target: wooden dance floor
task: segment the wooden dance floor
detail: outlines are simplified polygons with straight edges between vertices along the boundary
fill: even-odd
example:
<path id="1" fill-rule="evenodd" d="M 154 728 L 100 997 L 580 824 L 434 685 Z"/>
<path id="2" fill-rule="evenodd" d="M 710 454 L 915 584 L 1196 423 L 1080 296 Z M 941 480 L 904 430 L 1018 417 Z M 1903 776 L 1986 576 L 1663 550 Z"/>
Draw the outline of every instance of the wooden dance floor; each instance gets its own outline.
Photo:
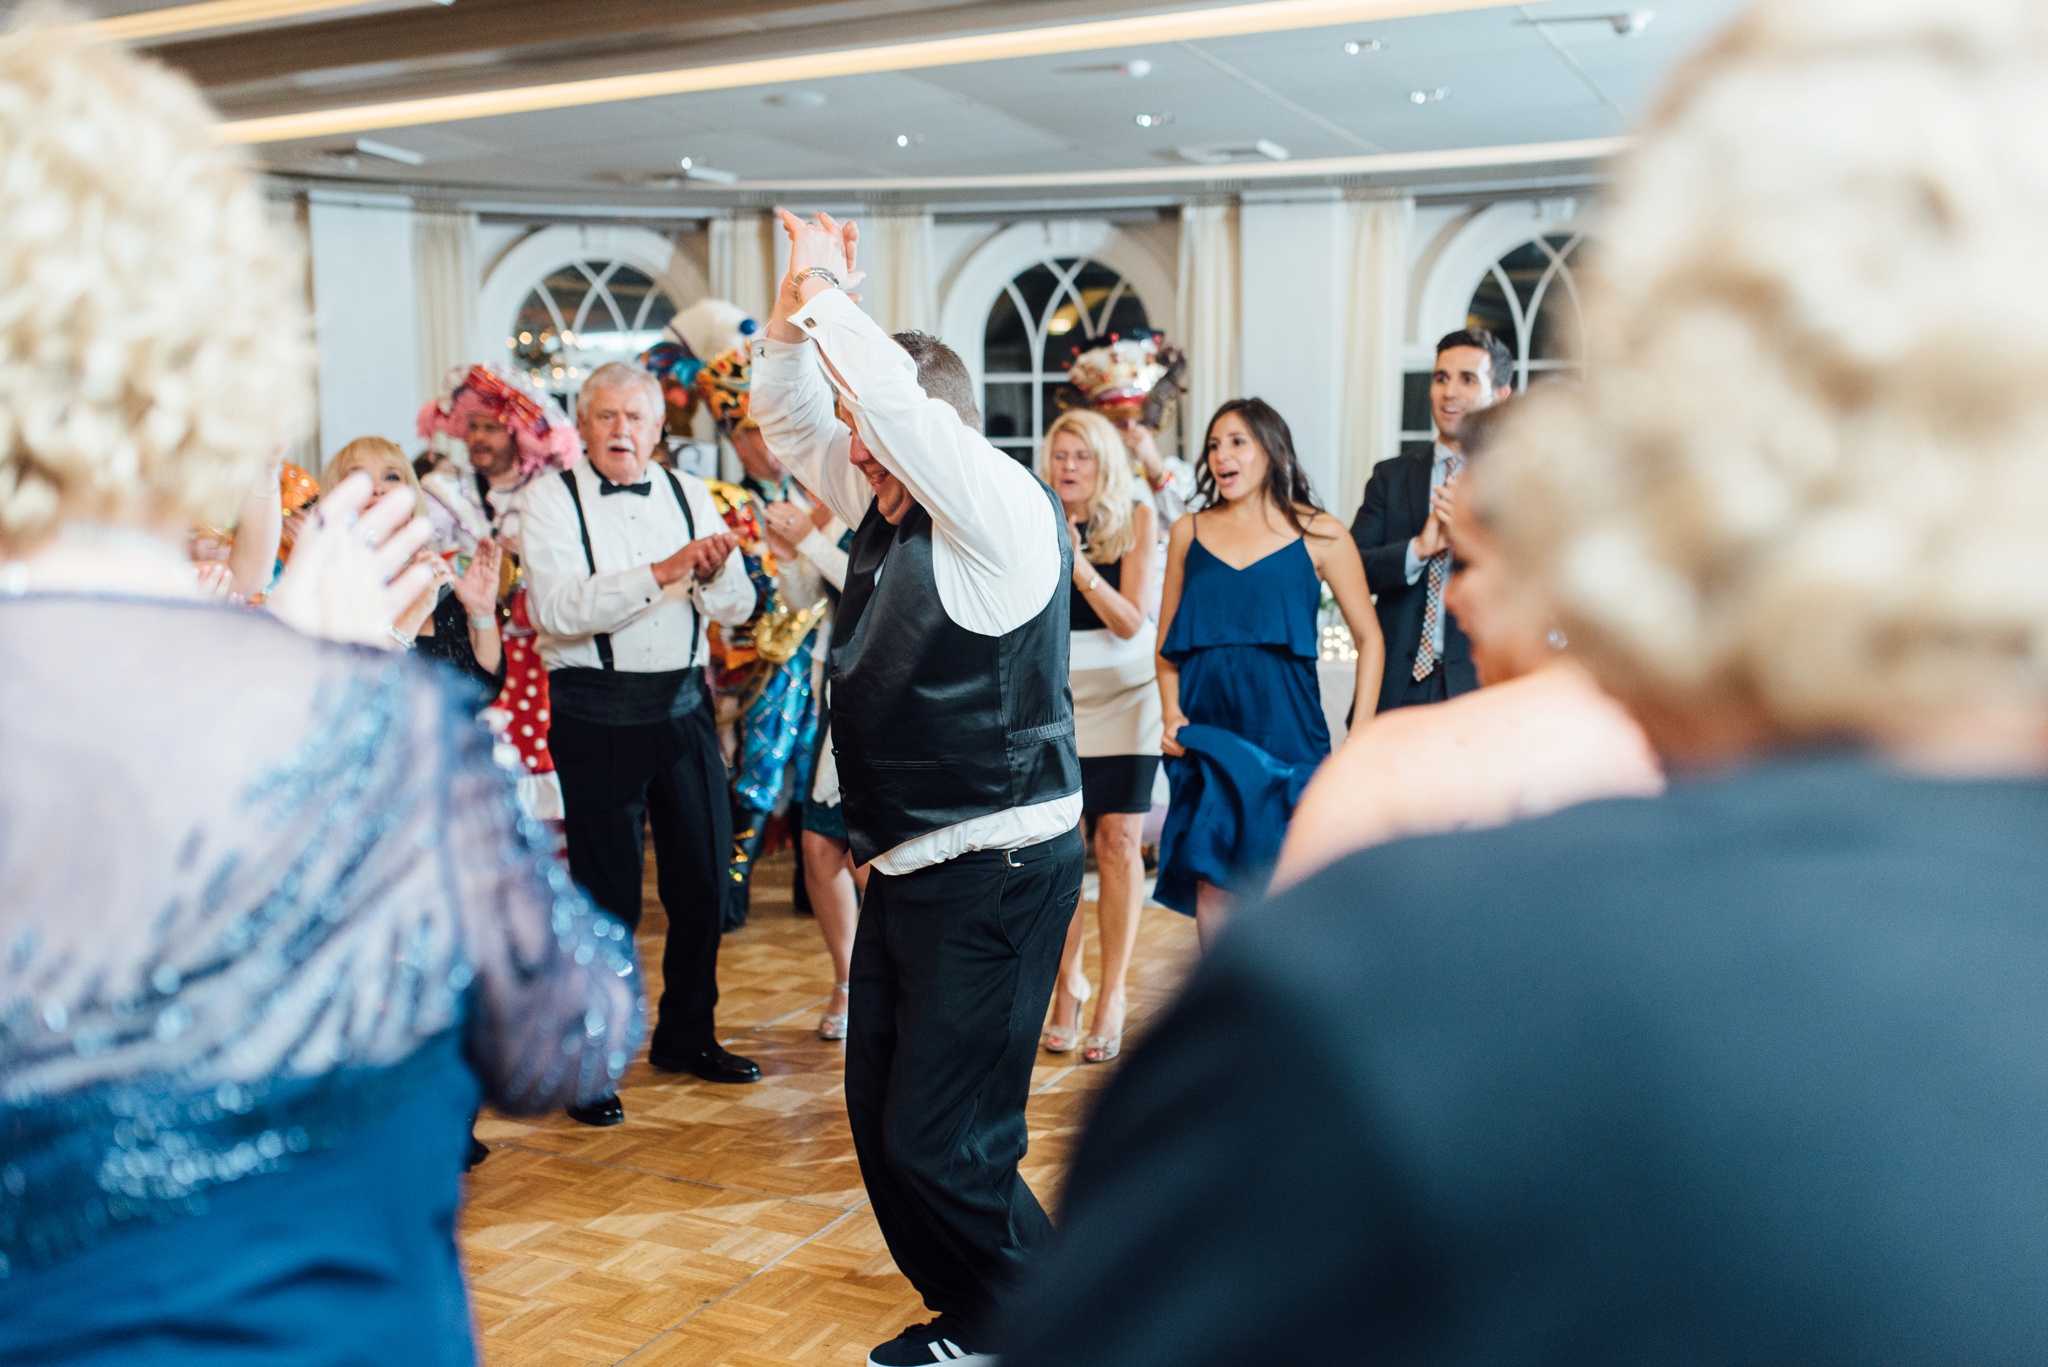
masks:
<path id="1" fill-rule="evenodd" d="M 485 1362 L 491 1367 L 587 1367 L 631 1361 L 637 1367 L 763 1367 L 767 1364 L 860 1364 L 869 1348 L 927 1313 L 893 1265 L 866 1202 L 843 1110 L 842 1047 L 814 1034 L 832 976 L 814 921 L 791 910 L 787 855 L 765 862 L 757 877 L 751 923 L 725 939 L 721 955 L 719 1025 L 726 1047 L 758 1061 L 765 1075 L 758 1085 L 723 1086 L 660 1074 L 638 1061 L 621 1092 L 628 1120 L 613 1129 L 588 1129 L 557 1115 L 530 1122 L 485 1115 L 477 1131 L 494 1152 L 472 1175 L 462 1238 Z M 1031 1146 L 1024 1173 L 1049 1209 L 1092 1094 L 1116 1065 L 1079 1065 L 1077 1052 L 1063 1057 L 1040 1053 L 1029 1114 Z M 1193 922 L 1156 906 L 1147 909 L 1131 980 L 1132 1026 L 1140 1031 L 1168 1001 L 1194 959 Z M 658 994 L 660 910 L 649 871 L 641 948 L 651 997 Z M 1087 961 L 1095 979 L 1092 926 Z"/>

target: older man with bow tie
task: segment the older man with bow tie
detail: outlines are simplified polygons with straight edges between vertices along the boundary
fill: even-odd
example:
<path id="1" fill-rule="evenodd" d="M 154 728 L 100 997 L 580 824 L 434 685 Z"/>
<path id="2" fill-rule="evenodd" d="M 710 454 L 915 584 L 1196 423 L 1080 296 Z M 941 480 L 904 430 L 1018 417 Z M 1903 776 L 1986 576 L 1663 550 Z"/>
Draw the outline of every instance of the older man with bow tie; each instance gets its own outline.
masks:
<path id="1" fill-rule="evenodd" d="M 656 1068 L 734 1084 L 759 1080 L 757 1066 L 718 1047 L 713 1027 L 723 876 L 732 841 L 726 773 L 704 676 L 708 623 L 743 624 L 755 608 L 755 592 L 736 545 L 703 481 L 650 463 L 663 420 L 663 396 L 653 376 L 636 366 L 616 362 L 593 371 L 578 397 L 577 422 L 589 460 L 531 485 L 524 503 L 524 544 L 530 603 L 553 702 L 550 741 L 562 785 L 569 870 L 596 902 L 632 928 L 640 921 L 644 859 L 642 821 L 650 828 L 658 860 L 658 891 L 668 918 L 658 1022 L 650 1039 L 649 1060 Z M 616 1096 L 569 1113 L 586 1124 L 612 1125 L 624 1118 Z"/>

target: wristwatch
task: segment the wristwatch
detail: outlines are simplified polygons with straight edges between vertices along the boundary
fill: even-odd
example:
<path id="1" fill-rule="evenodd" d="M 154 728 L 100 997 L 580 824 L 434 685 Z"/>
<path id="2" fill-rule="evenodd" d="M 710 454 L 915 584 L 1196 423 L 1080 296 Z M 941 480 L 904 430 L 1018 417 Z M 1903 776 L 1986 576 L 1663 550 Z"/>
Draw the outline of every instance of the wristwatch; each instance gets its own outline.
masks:
<path id="1" fill-rule="evenodd" d="M 795 274 L 793 281 L 794 286 L 800 291 L 803 283 L 806 279 L 815 276 L 821 278 L 831 288 L 839 288 L 841 283 L 836 274 L 826 267 L 814 265 Z"/>

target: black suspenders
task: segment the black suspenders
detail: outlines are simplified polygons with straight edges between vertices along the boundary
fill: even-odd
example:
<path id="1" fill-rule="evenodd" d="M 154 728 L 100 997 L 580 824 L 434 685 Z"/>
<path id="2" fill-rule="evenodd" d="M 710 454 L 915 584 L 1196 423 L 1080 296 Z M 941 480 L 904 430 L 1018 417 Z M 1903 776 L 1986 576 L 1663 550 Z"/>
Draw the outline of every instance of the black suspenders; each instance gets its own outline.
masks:
<path id="1" fill-rule="evenodd" d="M 587 566 L 592 576 L 596 575 L 591 537 L 573 470 L 561 470 L 559 475 L 567 489 L 575 510 Z M 681 485 L 674 474 L 665 467 L 660 468 L 685 518 L 687 540 L 696 541 L 694 518 Z M 598 633 L 592 638 L 604 671 L 615 671 L 614 655 L 609 633 Z M 691 651 L 693 659 L 701 627 L 698 608 L 693 599 L 691 603 L 692 626 Z"/>

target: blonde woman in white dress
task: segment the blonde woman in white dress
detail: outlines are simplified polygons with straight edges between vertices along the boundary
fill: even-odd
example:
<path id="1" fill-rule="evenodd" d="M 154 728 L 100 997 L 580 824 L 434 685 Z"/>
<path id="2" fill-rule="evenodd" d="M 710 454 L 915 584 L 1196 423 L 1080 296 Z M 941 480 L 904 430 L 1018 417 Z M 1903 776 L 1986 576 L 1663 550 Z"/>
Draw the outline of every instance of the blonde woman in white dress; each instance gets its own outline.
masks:
<path id="1" fill-rule="evenodd" d="M 1064 1054 L 1081 1042 L 1083 1062 L 1104 1063 L 1119 1053 L 1126 1014 L 1126 981 L 1143 903 L 1142 830 L 1160 761 L 1162 714 L 1154 670 L 1158 534 L 1154 510 L 1142 499 L 1123 443 L 1114 425 L 1096 412 L 1075 410 L 1058 417 L 1044 437 L 1039 472 L 1061 500 L 1075 547 L 1072 583 L 1070 676 L 1082 777 L 1084 838 L 1092 824 L 1098 873 L 1101 989 L 1086 1039 L 1081 1039 L 1080 1016 L 1092 990 L 1081 966 L 1082 928 L 1078 904 L 1068 937 L 1043 1047 Z"/>

